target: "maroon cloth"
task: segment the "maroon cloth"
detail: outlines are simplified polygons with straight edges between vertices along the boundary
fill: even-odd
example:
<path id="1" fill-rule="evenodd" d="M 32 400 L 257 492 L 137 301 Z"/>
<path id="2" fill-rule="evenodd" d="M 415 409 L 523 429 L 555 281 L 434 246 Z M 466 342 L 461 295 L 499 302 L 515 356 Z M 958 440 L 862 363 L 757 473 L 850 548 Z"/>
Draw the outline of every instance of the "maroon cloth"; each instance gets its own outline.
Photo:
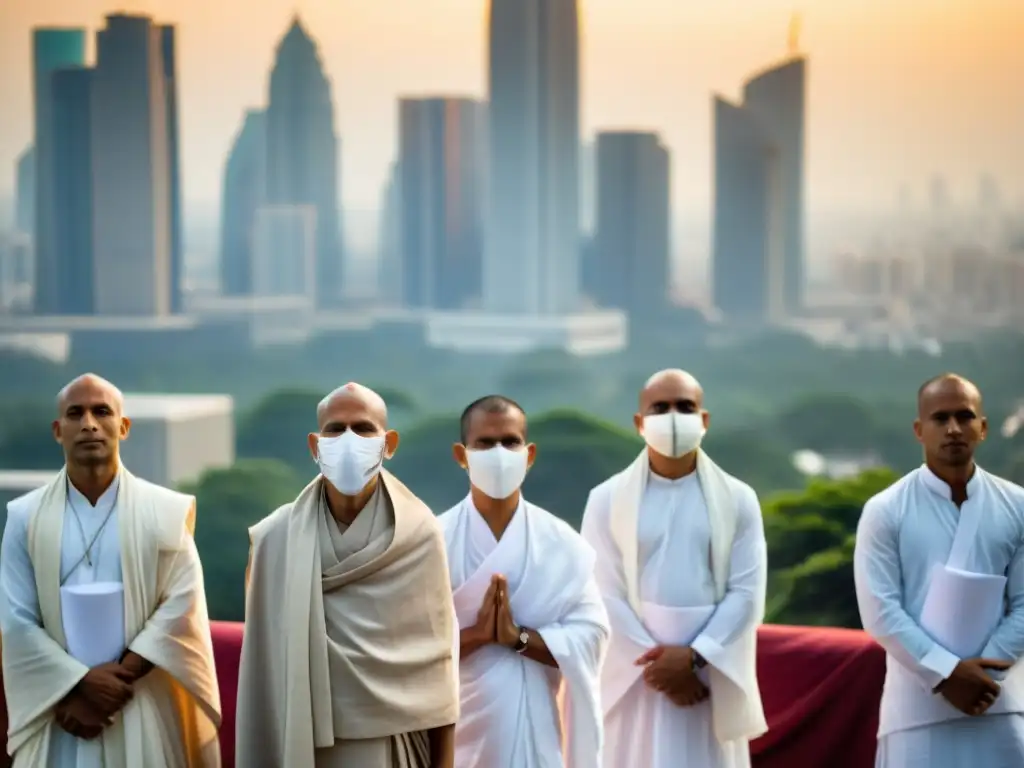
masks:
<path id="1" fill-rule="evenodd" d="M 751 745 L 753 768 L 799 768 L 825 765 L 829 768 L 873 768 L 879 705 L 885 670 L 885 655 L 881 648 L 862 632 L 842 629 L 766 626 L 760 629 L 758 651 L 758 677 L 770 731 Z M 243 625 L 237 623 L 212 622 L 214 653 L 222 700 L 223 722 L 220 736 L 224 768 L 233 768 L 236 701 Z M 0 768 L 9 764 L 0 759 Z"/>

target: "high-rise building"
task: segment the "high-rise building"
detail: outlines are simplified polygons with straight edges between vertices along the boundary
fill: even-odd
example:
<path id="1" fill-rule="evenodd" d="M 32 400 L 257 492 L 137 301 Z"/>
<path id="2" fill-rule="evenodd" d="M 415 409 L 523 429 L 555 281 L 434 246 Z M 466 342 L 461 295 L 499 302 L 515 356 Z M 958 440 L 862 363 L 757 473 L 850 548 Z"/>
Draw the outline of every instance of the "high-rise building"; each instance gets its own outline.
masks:
<path id="1" fill-rule="evenodd" d="M 257 209 L 254 227 L 253 267 L 252 271 L 253 295 L 260 297 L 307 297 L 312 305 L 316 287 L 316 206 L 308 205 L 264 205 Z"/>
<path id="2" fill-rule="evenodd" d="M 803 303 L 804 279 L 804 188 L 806 60 L 796 54 L 777 66 L 760 73 L 745 83 L 741 106 L 716 97 L 715 103 L 715 180 L 713 238 L 713 291 L 716 306 L 727 315 L 759 316 L 800 313 Z"/>
<path id="3" fill-rule="evenodd" d="M 378 261 L 377 294 L 378 298 L 389 303 L 401 304 L 403 296 L 402 254 L 401 241 L 401 196 L 400 169 L 397 161 L 392 163 L 383 195 L 382 211 L 380 216 L 378 242 Z"/>
<path id="4" fill-rule="evenodd" d="M 17 157 L 15 186 L 16 190 L 15 213 L 15 227 L 18 232 L 31 237 L 34 233 L 34 227 L 36 184 L 36 162 L 34 146 L 30 145 Z"/>
<path id="5" fill-rule="evenodd" d="M 593 246 L 592 295 L 600 306 L 623 309 L 629 313 L 631 330 L 642 330 L 646 322 L 662 316 L 669 303 L 670 269 L 670 155 L 656 133 L 618 131 L 598 133 L 596 146 L 597 210 Z"/>
<path id="6" fill-rule="evenodd" d="M 489 24 L 489 209 L 487 217 L 483 285 L 484 309 L 498 313 L 545 315 L 572 313 L 578 308 L 580 270 L 579 247 L 579 188 L 580 120 L 578 12 L 576 0 L 491 0 Z"/>
<path id="7" fill-rule="evenodd" d="M 334 129 L 331 85 L 324 72 L 316 45 L 296 17 L 278 47 L 269 85 L 269 103 L 266 114 L 267 154 L 266 175 L 267 203 L 274 205 L 312 205 L 316 210 L 316 300 L 319 307 L 337 306 L 342 300 L 342 235 L 338 202 L 338 141 Z"/>
<path id="8" fill-rule="evenodd" d="M 267 154 L 266 145 L 266 116 L 263 110 L 249 110 L 232 147 L 225 167 L 223 185 L 221 236 L 220 280 L 221 293 L 226 296 L 246 296 L 253 294 L 254 230 L 257 209 L 265 202 L 266 177 L 265 170 Z"/>
<path id="9" fill-rule="evenodd" d="M 715 306 L 728 318 L 755 323 L 784 315 L 785 302 L 782 286 L 785 240 L 782 226 L 783 196 L 778 148 L 754 112 L 716 97 L 714 104 L 714 158 L 712 294 Z"/>
<path id="10" fill-rule="evenodd" d="M 468 98 L 408 98 L 399 101 L 399 170 L 403 304 L 412 308 L 458 309 L 479 301 L 481 291 L 482 225 L 485 175 L 486 113 L 484 104 Z"/>
<path id="11" fill-rule="evenodd" d="M 180 314 L 184 308 L 184 248 L 182 210 L 181 174 L 179 152 L 179 131 L 176 68 L 176 33 L 174 25 L 162 25 L 160 29 L 166 111 L 170 192 L 170 254 L 171 272 L 170 279 L 171 301 L 171 313 Z"/>
<path id="12" fill-rule="evenodd" d="M 53 197 L 56 181 L 54 175 L 56 171 L 53 159 L 53 144 L 50 132 L 52 121 L 51 74 L 56 69 L 85 65 L 85 30 L 76 28 L 42 28 L 33 30 L 33 83 L 35 164 L 36 168 L 34 237 L 35 271 L 34 307 L 37 314 L 52 314 L 60 311 L 57 298 L 57 255 L 54 250 L 53 236 L 54 228 Z"/>
<path id="13" fill-rule="evenodd" d="M 95 305 L 97 314 L 155 316 L 169 315 L 172 310 L 172 227 L 173 223 L 171 153 L 167 111 L 167 81 L 162 30 L 147 17 L 117 14 L 106 17 L 106 27 L 97 33 L 97 58 L 92 84 L 92 150 Z"/>
<path id="14" fill-rule="evenodd" d="M 93 70 L 83 67 L 56 70 L 52 75 L 51 86 L 52 105 L 50 112 L 52 123 L 49 130 L 57 182 L 51 199 L 54 222 L 52 237 L 56 267 L 55 273 L 49 277 L 56 290 L 53 314 L 74 315 L 90 315 L 96 312 L 96 284 L 106 278 L 95 271 L 93 253 L 93 199 L 91 93 Z"/>

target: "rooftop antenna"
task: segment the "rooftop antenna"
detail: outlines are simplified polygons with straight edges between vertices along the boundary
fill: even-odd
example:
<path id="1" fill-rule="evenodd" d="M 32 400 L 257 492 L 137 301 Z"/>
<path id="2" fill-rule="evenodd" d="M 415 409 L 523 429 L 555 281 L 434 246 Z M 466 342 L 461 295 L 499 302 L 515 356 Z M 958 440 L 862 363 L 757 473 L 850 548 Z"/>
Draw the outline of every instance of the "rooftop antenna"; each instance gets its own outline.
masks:
<path id="1" fill-rule="evenodd" d="M 802 24 L 802 18 L 799 12 L 794 11 L 791 17 L 788 30 L 788 35 L 787 46 L 789 55 L 794 56 L 799 55 L 799 41 Z"/>

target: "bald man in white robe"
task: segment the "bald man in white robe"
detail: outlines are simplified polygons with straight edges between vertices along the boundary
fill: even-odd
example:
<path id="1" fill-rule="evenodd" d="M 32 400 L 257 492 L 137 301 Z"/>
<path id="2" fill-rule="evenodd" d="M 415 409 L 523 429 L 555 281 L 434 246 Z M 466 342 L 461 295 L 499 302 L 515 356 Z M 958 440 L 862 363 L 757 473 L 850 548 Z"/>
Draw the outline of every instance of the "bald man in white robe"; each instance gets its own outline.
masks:
<path id="1" fill-rule="evenodd" d="M 635 426 L 648 445 L 630 467 L 593 489 L 587 502 L 581 533 L 597 552 L 597 580 L 611 620 L 611 641 L 602 674 L 602 702 L 605 713 L 604 767 L 641 766 L 648 768 L 745 768 L 750 765 L 749 741 L 767 731 L 756 675 L 756 631 L 763 618 L 767 570 L 766 546 L 759 503 L 752 488 L 721 470 L 699 447 L 709 421 L 700 384 L 684 371 L 670 370 L 654 375 L 642 390 Z"/>
<path id="2" fill-rule="evenodd" d="M 377 394 L 353 382 L 328 395 L 317 410 L 318 430 L 308 436 L 309 448 L 321 471 L 292 504 L 285 505 L 250 529 L 251 548 L 247 587 L 245 632 L 240 664 L 236 737 L 236 764 L 250 768 L 452 768 L 458 704 L 457 665 L 458 641 L 442 531 L 433 513 L 381 464 L 397 450 L 399 433 L 388 429 L 386 405 Z"/>
<path id="3" fill-rule="evenodd" d="M 3 633 L 3 679 L 9 715 L 8 749 L 16 767 L 91 768 L 219 766 L 220 702 L 200 563 L 194 541 L 195 499 L 135 478 L 119 461 L 119 443 L 129 435 L 130 421 L 123 413 L 123 399 L 116 387 L 95 375 L 82 376 L 61 391 L 53 431 L 65 454 L 65 465 L 53 482 L 8 504 L 8 518 L 0 554 L 0 627 Z"/>

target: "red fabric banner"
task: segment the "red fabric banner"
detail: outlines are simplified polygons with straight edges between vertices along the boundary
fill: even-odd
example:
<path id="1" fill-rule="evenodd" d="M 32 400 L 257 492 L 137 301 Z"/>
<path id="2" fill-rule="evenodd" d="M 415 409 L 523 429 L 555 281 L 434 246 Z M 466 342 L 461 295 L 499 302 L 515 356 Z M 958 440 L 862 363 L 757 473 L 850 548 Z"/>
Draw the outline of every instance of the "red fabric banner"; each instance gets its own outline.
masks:
<path id="1" fill-rule="evenodd" d="M 832 768 L 873 768 L 879 704 L 885 670 L 885 652 L 862 632 L 829 628 L 766 626 L 759 631 L 758 673 L 769 731 L 751 745 L 753 768 L 793 768 L 797 766 L 828 766 Z M 213 642 L 223 707 L 221 742 L 224 768 L 233 768 L 236 700 L 242 633 L 241 623 L 213 622 Z M 6 705 L 0 710 L 6 732 Z M 0 768 L 10 766 L 10 758 L 0 760 Z"/>

